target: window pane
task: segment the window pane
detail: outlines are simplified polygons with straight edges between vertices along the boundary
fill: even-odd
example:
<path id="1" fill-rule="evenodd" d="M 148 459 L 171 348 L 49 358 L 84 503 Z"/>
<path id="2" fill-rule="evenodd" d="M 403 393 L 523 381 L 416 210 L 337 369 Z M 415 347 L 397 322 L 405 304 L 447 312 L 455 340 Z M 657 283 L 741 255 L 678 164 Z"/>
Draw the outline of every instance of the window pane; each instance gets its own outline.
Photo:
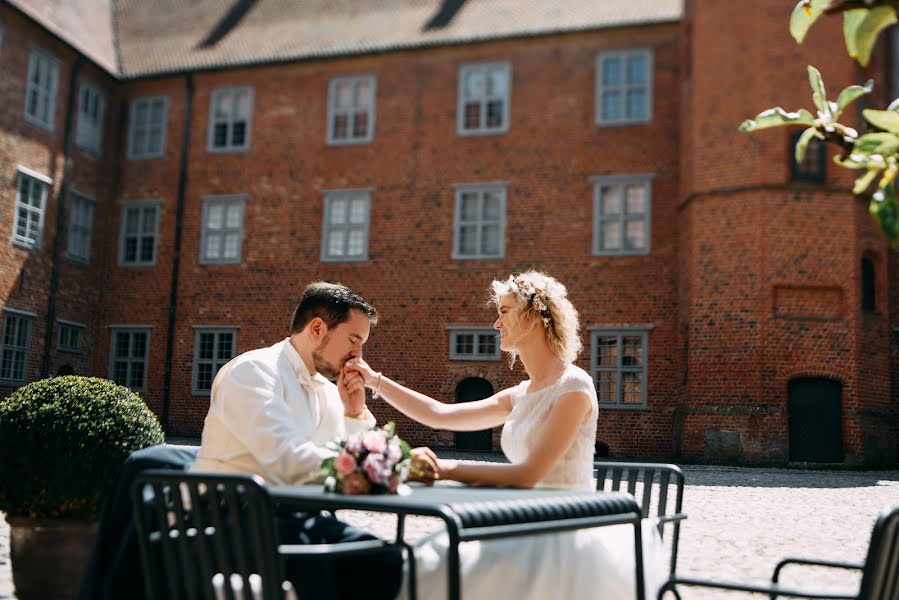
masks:
<path id="1" fill-rule="evenodd" d="M 130 334 L 126 332 L 117 332 L 116 336 L 114 356 L 118 358 L 127 358 L 129 355 Z"/>
<path id="2" fill-rule="evenodd" d="M 152 262 L 154 257 L 154 253 L 155 239 L 152 237 L 141 237 L 140 252 L 140 262 Z"/>
<path id="3" fill-rule="evenodd" d="M 199 335 L 198 354 L 198 358 L 202 360 L 211 360 L 214 356 L 214 347 L 215 333 L 202 333 Z"/>
<path id="4" fill-rule="evenodd" d="M 493 128 L 502 126 L 503 120 L 503 102 L 498 100 L 494 101 L 487 102 L 486 122 L 486 126 Z"/>
<path id="5" fill-rule="evenodd" d="M 472 354 L 474 351 L 474 334 L 456 334 L 456 354 Z"/>
<path id="6" fill-rule="evenodd" d="M 507 76 L 508 71 L 504 68 L 491 69 L 491 70 L 488 76 L 487 83 L 487 95 L 493 97 L 498 96 L 503 97 L 506 93 L 508 77 Z"/>
<path id="7" fill-rule="evenodd" d="M 600 214 L 605 215 L 617 215 L 621 213 L 622 205 L 622 191 L 620 186 L 602 186 L 600 190 L 600 199 L 601 205 Z"/>
<path id="8" fill-rule="evenodd" d="M 224 220 L 224 208 L 222 204 L 216 203 L 209 203 L 207 206 L 207 229 L 218 230 L 222 229 Z"/>
<path id="9" fill-rule="evenodd" d="M 466 73 L 463 92 L 466 99 L 478 99 L 483 97 L 485 93 L 485 72 L 480 68 L 479 70 L 470 70 Z"/>
<path id="10" fill-rule="evenodd" d="M 146 356 L 146 352 L 147 334 L 143 332 L 136 332 L 132 334 L 132 351 L 131 358 L 142 358 Z"/>
<path id="11" fill-rule="evenodd" d="M 477 192 L 464 192 L 460 198 L 460 221 L 472 221 L 477 220 L 478 210 L 478 196 Z"/>
<path id="12" fill-rule="evenodd" d="M 215 94 L 214 119 L 217 120 L 226 120 L 229 118 L 233 101 L 231 93 L 227 91 L 220 91 Z"/>
<path id="13" fill-rule="evenodd" d="M 617 401 L 617 372 L 611 372 L 601 371 L 597 373 L 597 394 L 599 402 L 613 403 Z"/>
<path id="14" fill-rule="evenodd" d="M 465 255 L 473 255 L 478 254 L 477 241 L 477 226 L 470 225 L 468 226 L 463 226 L 459 228 L 459 253 Z"/>
<path id="15" fill-rule="evenodd" d="M 224 239 L 224 258 L 233 259 L 239 258 L 240 248 L 240 243 L 241 241 L 239 233 L 226 233 Z"/>
<path id="16" fill-rule="evenodd" d="M 621 60 L 619 57 L 607 57 L 602 59 L 602 82 L 603 86 L 614 86 L 622 83 Z"/>
<path id="17" fill-rule="evenodd" d="M 228 360 L 233 357 L 233 333 L 221 333 L 219 336 L 218 358 Z"/>
<path id="18" fill-rule="evenodd" d="M 146 207 L 143 209 L 142 220 L 142 233 L 154 233 L 156 224 L 156 207 Z"/>
<path id="19" fill-rule="evenodd" d="M 645 85 L 647 82 L 648 68 L 648 64 L 646 55 L 640 54 L 627 57 L 627 83 L 630 85 Z"/>
<path id="20" fill-rule="evenodd" d="M 127 379 L 128 365 L 127 361 L 114 361 L 113 366 L 113 372 L 112 377 L 115 382 L 120 385 L 127 385 Z"/>
<path id="21" fill-rule="evenodd" d="M 125 240 L 124 258 L 124 262 L 135 262 L 137 259 L 137 237 L 130 237 Z"/>
<path id="22" fill-rule="evenodd" d="M 347 204 L 347 200 L 343 199 L 332 199 L 330 202 L 330 214 L 329 223 L 336 225 L 345 224 L 347 221 L 347 216 L 348 209 Z"/>
<path id="23" fill-rule="evenodd" d="M 499 225 L 485 225 L 482 230 L 481 249 L 481 253 L 487 255 L 498 255 L 500 251 L 500 240 Z"/>
<path id="24" fill-rule="evenodd" d="M 483 215 L 483 220 L 493 221 L 501 219 L 501 213 L 500 209 L 501 203 L 500 201 L 501 197 L 499 193 L 494 191 L 484 192 Z"/>
<path id="25" fill-rule="evenodd" d="M 364 234 L 361 230 L 355 229 L 349 232 L 347 254 L 350 256 L 362 256 L 364 253 Z"/>
<path id="26" fill-rule="evenodd" d="M 625 186 L 626 204 L 626 212 L 629 214 L 641 214 L 646 212 L 646 188 L 645 184 L 634 184 Z"/>
<path id="27" fill-rule="evenodd" d="M 627 93 L 627 117 L 630 119 L 645 119 L 648 113 L 647 112 L 646 91 L 643 89 L 639 89 L 635 90 L 629 90 Z"/>
<path id="28" fill-rule="evenodd" d="M 496 351 L 496 336 L 493 334 L 480 334 L 478 337 L 478 353 L 484 355 L 493 355 Z"/>
<path id="29" fill-rule="evenodd" d="M 371 105 L 371 84 L 368 79 L 357 81 L 355 88 L 355 100 L 354 104 L 356 108 L 363 108 Z"/>
<path id="30" fill-rule="evenodd" d="M 197 366 L 197 389 L 205 391 L 207 390 L 211 390 L 213 377 L 212 375 L 213 365 L 210 363 L 199 363 Z"/>
<path id="31" fill-rule="evenodd" d="M 621 249 L 621 228 L 620 223 L 617 221 L 606 221 L 601 224 L 601 249 L 606 250 Z"/>
<path id="32" fill-rule="evenodd" d="M 624 372 L 621 374 L 622 380 L 622 390 L 623 394 L 622 401 L 624 403 L 638 404 L 642 402 L 642 389 L 641 380 L 642 374 L 639 372 Z"/>
<path id="33" fill-rule="evenodd" d="M 368 114 L 365 112 L 355 112 L 353 119 L 353 137 L 358 138 L 365 138 L 368 134 Z"/>
<path id="34" fill-rule="evenodd" d="M 631 219 L 626 222 L 625 229 L 625 235 L 626 247 L 629 249 L 642 249 L 646 247 L 645 222 L 641 219 Z"/>
<path id="35" fill-rule="evenodd" d="M 241 223 L 242 206 L 238 203 L 235 202 L 228 205 L 226 209 L 226 228 L 233 229 L 240 227 Z"/>
<path id="36" fill-rule="evenodd" d="M 135 114 L 134 121 L 136 128 L 142 129 L 147 125 L 149 113 L 148 110 L 149 108 L 147 102 L 141 101 L 137 101 L 134 106 Z"/>
<path id="37" fill-rule="evenodd" d="M 621 93 L 616 91 L 604 91 L 602 95 L 602 119 L 606 121 L 614 121 L 622 119 L 621 100 Z"/>
<path id="38" fill-rule="evenodd" d="M 147 142 L 146 152 L 149 154 L 157 154 L 162 152 L 162 132 L 160 129 L 154 128 L 150 130 Z"/>
<path id="39" fill-rule="evenodd" d="M 334 257 L 344 256 L 345 232 L 341 230 L 334 230 L 329 233 L 328 244 L 328 255 Z"/>
<path id="40" fill-rule="evenodd" d="M 597 365 L 603 367 L 613 367 L 617 366 L 617 337 L 598 337 L 597 342 L 596 356 L 597 358 Z"/>
<path id="41" fill-rule="evenodd" d="M 251 94 L 249 90 L 244 89 L 237 92 L 238 96 L 236 103 L 236 116 L 242 119 L 246 119 L 250 116 L 251 110 Z"/>
<path id="42" fill-rule="evenodd" d="M 218 123 L 214 125 L 213 140 L 213 146 L 218 148 L 227 146 L 227 134 L 228 128 L 227 123 Z"/>
<path id="43" fill-rule="evenodd" d="M 345 114 L 338 114 L 334 116 L 332 134 L 335 139 L 342 139 L 348 137 L 348 116 Z"/>
<path id="44" fill-rule="evenodd" d="M 144 369 L 144 363 L 139 361 L 134 361 L 130 363 L 131 369 L 130 382 L 129 386 L 134 389 L 143 389 Z"/>
<path id="45" fill-rule="evenodd" d="M 246 121 L 237 121 L 232 124 L 232 134 L 231 145 L 233 146 L 240 147 L 246 145 Z"/>
<path id="46" fill-rule="evenodd" d="M 338 81 L 335 86 L 335 106 L 339 109 L 348 109 L 352 107 L 353 95 L 353 87 L 351 82 L 347 81 Z"/>
<path id="47" fill-rule="evenodd" d="M 480 103 L 466 103 L 464 106 L 464 129 L 476 129 L 480 127 Z"/>
<path id="48" fill-rule="evenodd" d="M 350 223 L 357 224 L 364 224 L 366 221 L 365 217 L 367 201 L 362 198 L 354 198 L 351 203 L 350 217 L 349 219 Z"/>
<path id="49" fill-rule="evenodd" d="M 157 99 L 153 101 L 150 116 L 150 124 L 159 127 L 164 126 L 164 99 Z"/>
<path id="50" fill-rule="evenodd" d="M 624 336 L 622 339 L 622 367 L 633 367 L 642 366 L 642 338 L 634 336 Z"/>

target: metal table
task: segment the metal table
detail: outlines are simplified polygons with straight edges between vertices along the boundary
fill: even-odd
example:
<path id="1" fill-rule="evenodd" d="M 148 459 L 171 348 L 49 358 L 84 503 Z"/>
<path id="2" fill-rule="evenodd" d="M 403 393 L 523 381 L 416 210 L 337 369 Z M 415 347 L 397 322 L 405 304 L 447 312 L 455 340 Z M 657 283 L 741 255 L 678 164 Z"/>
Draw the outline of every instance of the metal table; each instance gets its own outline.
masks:
<path id="1" fill-rule="evenodd" d="M 404 542 L 403 520 L 406 514 L 440 518 L 445 524 L 449 537 L 448 566 L 448 599 L 459 600 L 461 595 L 459 543 L 467 541 L 531 535 L 619 524 L 632 524 L 634 528 L 637 599 L 644 599 L 644 587 L 640 508 L 632 495 L 618 492 L 593 492 L 541 489 L 523 489 L 471 487 L 448 484 L 431 486 L 413 485 L 410 495 L 349 496 L 324 492 L 321 485 L 287 486 L 269 486 L 269 493 L 280 510 L 307 511 L 351 509 L 398 514 L 397 543 Z"/>

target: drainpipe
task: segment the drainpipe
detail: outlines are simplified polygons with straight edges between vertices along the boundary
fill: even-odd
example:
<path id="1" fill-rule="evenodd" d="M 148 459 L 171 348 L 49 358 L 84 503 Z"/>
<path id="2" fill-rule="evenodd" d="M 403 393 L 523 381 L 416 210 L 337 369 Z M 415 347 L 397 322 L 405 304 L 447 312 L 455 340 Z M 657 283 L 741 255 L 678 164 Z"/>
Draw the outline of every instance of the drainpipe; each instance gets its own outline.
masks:
<path id="1" fill-rule="evenodd" d="M 170 401 L 173 354 L 177 301 L 177 291 L 178 285 L 186 185 L 188 177 L 188 164 L 194 84 L 193 73 L 185 74 L 186 94 L 182 130 L 181 156 L 179 170 L 174 248 L 172 262 L 172 273 L 168 314 L 168 322 L 164 371 L 163 401 L 161 422 L 164 432 L 168 433 L 168 417 Z"/>
<path id="2" fill-rule="evenodd" d="M 57 199 L 57 219 L 51 259 L 50 287 L 47 305 L 47 316 L 41 373 L 41 378 L 47 378 L 49 374 L 51 354 L 54 339 L 56 306 L 58 291 L 59 265 L 65 222 L 65 208 L 70 185 L 72 162 L 73 136 L 73 124 L 76 110 L 77 90 L 77 78 L 84 61 L 82 56 L 78 55 L 70 73 L 63 146 L 64 150 L 64 163 L 62 179 Z"/>

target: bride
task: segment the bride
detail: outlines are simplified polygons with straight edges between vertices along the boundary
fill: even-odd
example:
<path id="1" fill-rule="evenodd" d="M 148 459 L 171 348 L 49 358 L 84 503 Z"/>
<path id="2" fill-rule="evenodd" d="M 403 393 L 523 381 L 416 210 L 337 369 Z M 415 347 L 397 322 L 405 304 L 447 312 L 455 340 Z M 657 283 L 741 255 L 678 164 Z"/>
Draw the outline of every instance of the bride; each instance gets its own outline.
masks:
<path id="1" fill-rule="evenodd" d="M 531 488 L 540 487 L 593 490 L 593 458 L 598 412 L 596 393 L 591 376 L 573 363 L 581 349 L 577 311 L 568 298 L 566 287 L 552 277 L 536 271 L 528 271 L 491 284 L 491 301 L 499 311 L 494 326 L 499 332 L 501 349 L 511 354 L 511 363 L 520 358 L 529 378 L 484 400 L 448 405 L 407 388 L 374 370 L 360 357 L 346 362 L 347 374 L 358 373 L 364 385 L 406 415 L 434 429 L 468 431 L 502 426 L 501 446 L 510 464 L 479 464 L 440 459 L 433 477 L 478 485 Z M 466 543 L 460 547 L 463 598 L 631 598 L 635 597 L 633 528 L 621 525 L 557 534 Z M 419 597 L 442 598 L 446 594 L 444 558 L 448 542 L 445 533 L 436 534 L 415 549 Z M 661 544 L 654 526 L 644 527 L 644 566 L 647 582 L 647 597 L 652 597 L 664 576 Z"/>

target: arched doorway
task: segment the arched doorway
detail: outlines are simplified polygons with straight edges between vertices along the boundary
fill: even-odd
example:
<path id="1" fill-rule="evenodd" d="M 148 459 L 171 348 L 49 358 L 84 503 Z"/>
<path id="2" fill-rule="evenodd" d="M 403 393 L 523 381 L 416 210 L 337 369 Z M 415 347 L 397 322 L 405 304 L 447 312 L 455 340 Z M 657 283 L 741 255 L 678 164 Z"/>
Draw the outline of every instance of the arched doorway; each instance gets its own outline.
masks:
<path id="1" fill-rule="evenodd" d="M 791 462 L 815 462 L 838 463 L 844 461 L 842 433 L 842 384 L 838 381 L 821 378 L 797 378 L 789 382 L 788 396 L 789 452 Z"/>
<path id="2" fill-rule="evenodd" d="M 487 452 L 492 451 L 492 429 L 464 432 L 456 432 L 454 441 L 456 450 Z M 487 398 L 494 393 L 492 385 L 485 379 L 477 377 L 463 379 L 456 387 L 456 402 L 468 402 Z"/>

